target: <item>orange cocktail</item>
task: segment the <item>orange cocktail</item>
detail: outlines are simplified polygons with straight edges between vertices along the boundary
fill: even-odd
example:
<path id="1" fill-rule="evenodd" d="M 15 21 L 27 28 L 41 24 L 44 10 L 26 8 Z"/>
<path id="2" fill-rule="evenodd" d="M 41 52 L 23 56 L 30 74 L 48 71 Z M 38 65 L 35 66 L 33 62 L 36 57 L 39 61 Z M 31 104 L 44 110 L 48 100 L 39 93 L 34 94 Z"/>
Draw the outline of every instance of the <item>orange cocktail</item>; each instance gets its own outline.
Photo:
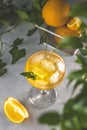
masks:
<path id="1" fill-rule="evenodd" d="M 28 80 L 31 85 L 40 89 L 51 89 L 58 85 L 62 82 L 65 72 L 65 64 L 62 58 L 57 54 L 51 51 L 43 50 L 44 51 L 39 51 L 31 55 L 28 59 L 26 63 L 25 71 L 28 72 L 32 72 L 36 75 L 36 79 L 34 80 L 30 78 L 28 78 Z"/>
<path id="2" fill-rule="evenodd" d="M 40 50 L 42 51 L 38 51 L 32 54 L 28 59 L 25 66 L 25 74 L 26 72 L 31 75 L 28 77 L 27 78 L 27 79 L 32 86 L 33 86 L 31 90 L 30 91 L 29 98 L 31 102 L 32 102 L 34 106 L 35 104 L 35 107 L 41 108 L 45 108 L 51 106 L 49 105 L 53 104 L 56 99 L 57 94 L 56 93 L 55 89 L 54 88 L 62 82 L 65 74 L 65 65 L 64 61 L 61 56 L 58 55 L 58 54 L 51 51 L 45 50 Z"/>

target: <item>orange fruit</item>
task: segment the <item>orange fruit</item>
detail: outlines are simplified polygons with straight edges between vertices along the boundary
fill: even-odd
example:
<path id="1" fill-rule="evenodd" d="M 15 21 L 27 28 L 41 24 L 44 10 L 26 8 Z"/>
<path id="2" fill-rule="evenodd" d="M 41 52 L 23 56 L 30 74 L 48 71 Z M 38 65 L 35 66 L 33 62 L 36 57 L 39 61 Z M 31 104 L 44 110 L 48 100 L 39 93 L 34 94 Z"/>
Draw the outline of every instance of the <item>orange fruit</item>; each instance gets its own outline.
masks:
<path id="1" fill-rule="evenodd" d="M 62 37 L 71 36 L 76 37 L 80 35 L 77 33 L 77 32 L 70 29 L 65 26 L 61 26 L 63 27 L 59 27 L 55 29 L 55 33 L 61 35 Z M 61 42 L 61 38 L 55 37 L 55 39 L 57 43 Z"/>
<path id="2" fill-rule="evenodd" d="M 67 21 L 69 17 L 70 7 L 69 3 L 65 0 L 48 0 L 45 4 L 42 9 L 42 17 L 47 25 L 55 27 L 64 25 Z"/>
<path id="3" fill-rule="evenodd" d="M 81 22 L 80 18 L 76 17 L 73 17 L 68 21 L 67 26 L 68 28 L 75 31 L 79 31 L 78 30 L 81 24 Z"/>
<path id="4" fill-rule="evenodd" d="M 6 99 L 4 103 L 4 110 L 5 114 L 9 120 L 15 123 L 20 123 L 24 121 L 24 119 L 28 118 L 29 116 L 29 115 L 25 107 L 17 100 L 11 97 L 10 97 Z"/>

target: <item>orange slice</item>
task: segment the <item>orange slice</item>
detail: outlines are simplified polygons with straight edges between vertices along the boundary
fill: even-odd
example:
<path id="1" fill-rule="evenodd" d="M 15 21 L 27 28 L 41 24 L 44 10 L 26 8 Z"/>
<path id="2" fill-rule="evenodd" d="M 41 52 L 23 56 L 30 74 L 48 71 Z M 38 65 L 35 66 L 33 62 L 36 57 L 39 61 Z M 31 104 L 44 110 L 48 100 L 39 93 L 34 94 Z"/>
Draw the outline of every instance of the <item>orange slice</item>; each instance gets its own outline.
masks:
<path id="1" fill-rule="evenodd" d="M 5 114 L 9 120 L 15 123 L 20 123 L 24 121 L 24 119 L 28 118 L 29 116 L 29 115 L 25 107 L 17 100 L 11 97 L 10 97 L 6 99 L 4 103 L 4 110 Z"/>
<path id="2" fill-rule="evenodd" d="M 67 24 L 67 27 L 72 30 L 77 31 L 78 31 L 79 28 L 81 24 L 81 20 L 77 17 L 72 17 L 74 18 L 71 18 Z"/>

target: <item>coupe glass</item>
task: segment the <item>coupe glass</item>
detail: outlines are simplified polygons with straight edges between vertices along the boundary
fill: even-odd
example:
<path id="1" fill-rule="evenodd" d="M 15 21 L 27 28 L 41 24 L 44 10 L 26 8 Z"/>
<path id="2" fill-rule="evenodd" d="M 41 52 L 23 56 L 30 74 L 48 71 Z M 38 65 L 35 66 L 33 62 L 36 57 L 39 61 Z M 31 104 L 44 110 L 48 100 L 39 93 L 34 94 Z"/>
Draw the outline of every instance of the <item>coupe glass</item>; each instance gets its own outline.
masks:
<path id="1" fill-rule="evenodd" d="M 34 76 L 35 74 L 35 79 L 29 78 L 27 78 L 28 82 L 32 85 L 32 87 L 30 91 L 30 97 L 29 97 L 31 102 L 36 106 L 34 107 L 42 108 L 46 108 L 53 104 L 55 102 L 57 95 L 57 94 L 54 88 L 60 84 L 63 80 L 65 73 L 65 65 L 64 61 L 61 56 L 60 57 L 57 53 L 50 51 L 46 50 L 43 50 L 35 52 L 30 56 L 29 57 L 26 62 L 25 68 L 25 72 L 31 72 Z"/>

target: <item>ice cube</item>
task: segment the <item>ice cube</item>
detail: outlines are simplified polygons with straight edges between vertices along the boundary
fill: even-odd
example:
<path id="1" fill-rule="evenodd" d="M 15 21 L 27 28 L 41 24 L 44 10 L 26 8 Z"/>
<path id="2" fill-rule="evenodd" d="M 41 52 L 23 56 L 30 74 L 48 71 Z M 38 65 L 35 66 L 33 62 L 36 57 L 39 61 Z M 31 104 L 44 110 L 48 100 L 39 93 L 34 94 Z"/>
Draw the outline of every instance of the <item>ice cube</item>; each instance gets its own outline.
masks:
<path id="1" fill-rule="evenodd" d="M 37 84 L 37 86 L 39 86 L 43 88 L 47 86 L 48 84 L 49 83 L 43 80 L 37 80 L 36 79 L 35 84 Z"/>
<path id="2" fill-rule="evenodd" d="M 65 70 L 65 66 L 63 62 L 59 61 L 58 60 L 57 64 L 59 71 L 64 72 Z"/>
<path id="3" fill-rule="evenodd" d="M 40 55 L 36 55 L 32 60 L 33 63 L 40 62 L 44 57 L 44 55 L 42 54 L 38 54 Z"/>
<path id="4" fill-rule="evenodd" d="M 53 73 L 53 74 L 50 78 L 50 83 L 56 83 L 59 79 L 59 72 L 55 71 L 57 72 Z"/>
<path id="5" fill-rule="evenodd" d="M 44 69 L 39 66 L 33 66 L 31 69 L 32 72 L 36 75 L 37 75 L 38 78 L 43 79 L 48 76 L 48 72 L 44 70 Z"/>
<path id="6" fill-rule="evenodd" d="M 55 69 L 56 69 L 54 64 L 49 60 L 47 59 L 45 59 L 41 61 L 41 66 L 48 71 L 55 71 Z"/>

